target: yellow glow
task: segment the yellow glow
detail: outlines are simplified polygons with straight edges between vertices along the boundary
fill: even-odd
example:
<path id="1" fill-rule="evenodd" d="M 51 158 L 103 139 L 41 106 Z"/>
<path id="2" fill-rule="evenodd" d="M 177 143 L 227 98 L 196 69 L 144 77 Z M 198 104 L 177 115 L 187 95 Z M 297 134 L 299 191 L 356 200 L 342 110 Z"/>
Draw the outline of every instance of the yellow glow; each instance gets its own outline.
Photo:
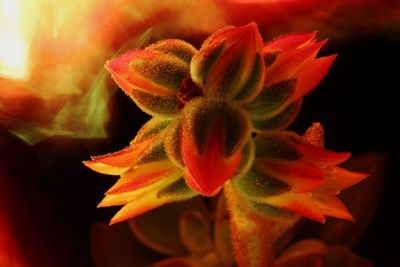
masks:
<path id="1" fill-rule="evenodd" d="M 29 67 L 28 56 L 29 44 L 27 28 L 31 26 L 29 16 L 28 19 L 24 18 L 22 7 L 28 0 L 0 0 L 0 76 L 18 79 L 25 79 L 29 77 Z"/>

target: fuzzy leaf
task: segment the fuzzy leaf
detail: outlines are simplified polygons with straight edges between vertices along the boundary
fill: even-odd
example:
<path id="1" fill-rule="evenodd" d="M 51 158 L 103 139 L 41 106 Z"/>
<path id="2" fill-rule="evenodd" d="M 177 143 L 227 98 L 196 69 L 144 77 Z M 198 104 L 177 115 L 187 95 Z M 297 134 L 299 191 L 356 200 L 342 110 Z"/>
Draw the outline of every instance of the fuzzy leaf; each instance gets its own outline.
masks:
<path id="1" fill-rule="evenodd" d="M 258 201 L 284 210 L 294 213 L 319 222 L 325 222 L 325 218 L 324 215 L 317 204 L 311 199 L 311 194 L 301 193 L 293 193 L 289 192 L 278 195 L 274 196 L 270 196 L 266 198 L 257 198 Z"/>
<path id="2" fill-rule="evenodd" d="M 157 161 L 141 165 L 130 169 L 121 175 L 121 177 L 118 181 L 112 188 L 107 191 L 107 194 L 116 194 L 128 192 L 140 188 L 147 186 L 162 179 L 166 177 L 174 176 L 174 177 L 180 174 L 180 170 L 175 167 L 169 160 L 165 160 L 161 161 Z"/>
<path id="3" fill-rule="evenodd" d="M 149 147 L 157 140 L 153 137 L 134 144 L 127 147 L 119 151 L 104 155 L 100 156 L 92 157 L 92 159 L 88 161 L 83 162 L 86 166 L 96 171 L 104 174 L 115 175 L 119 175 L 123 173 L 133 166 L 137 161 Z"/>
<path id="4" fill-rule="evenodd" d="M 285 129 L 290 126 L 290 125 L 296 118 L 300 111 L 302 102 L 301 100 L 298 101 L 293 103 L 279 113 L 272 117 L 262 120 L 253 119 L 253 127 L 260 131 L 277 130 L 281 130 Z"/>
<path id="5" fill-rule="evenodd" d="M 181 148 L 181 131 L 182 127 L 181 123 L 178 119 L 168 128 L 166 133 L 164 142 L 165 148 L 166 154 L 167 152 L 168 157 L 176 166 L 183 167 L 184 165 L 182 157 Z"/>
<path id="6" fill-rule="evenodd" d="M 177 115 L 178 111 L 177 107 L 180 103 L 179 99 L 175 96 L 159 96 L 139 91 L 131 91 L 130 97 L 134 100 L 138 107 L 146 113 L 153 116 L 159 116 L 165 118 L 169 118 L 169 117 Z"/>
<path id="7" fill-rule="evenodd" d="M 191 64 L 191 75 L 193 80 L 198 86 L 202 87 L 205 95 L 225 99 L 231 99 L 236 98 L 243 100 L 250 98 L 258 93 L 263 83 L 265 69 L 262 56 L 261 58 L 262 40 L 255 23 L 251 23 L 241 27 L 229 27 L 216 32 L 208 38 L 198 52 L 193 58 Z"/>
<path id="8" fill-rule="evenodd" d="M 233 183 L 236 189 L 242 193 L 250 197 L 264 197 L 279 194 L 284 192 L 290 189 L 289 185 L 286 183 L 271 176 L 266 175 L 254 169 L 251 169 L 246 173 L 234 179 L 233 178 Z"/>
<path id="9" fill-rule="evenodd" d="M 296 81 L 294 78 L 290 80 L 285 80 L 269 86 L 265 88 L 263 88 L 259 95 L 252 101 L 249 104 L 245 105 L 245 109 L 251 114 L 252 119 L 260 120 L 269 118 L 271 114 L 285 103 L 290 97 L 294 93 Z"/>
<path id="10" fill-rule="evenodd" d="M 256 148 L 256 158 L 270 158 L 290 160 L 295 160 L 301 158 L 302 156 L 298 149 L 294 146 L 292 141 L 288 137 L 283 134 L 277 133 L 269 133 L 265 132 L 263 133 L 259 133 L 254 139 L 255 144 Z"/>
<path id="11" fill-rule="evenodd" d="M 197 49 L 195 48 L 190 44 L 181 40 L 177 39 L 165 39 L 167 40 L 162 40 L 148 46 L 145 50 L 156 51 L 161 52 L 159 53 L 165 54 L 172 55 L 182 60 L 188 64 L 190 64 L 190 62 L 192 58 L 197 51 Z"/>
<path id="12" fill-rule="evenodd" d="M 255 168 L 260 171 L 265 175 L 274 177 L 279 180 L 290 186 L 291 192 L 301 193 L 310 192 L 314 190 L 320 186 L 325 180 L 325 175 L 321 168 L 317 165 L 313 163 L 307 161 L 301 160 L 291 161 L 268 159 L 261 159 L 256 159 Z"/>
<path id="13" fill-rule="evenodd" d="M 132 145 L 138 143 L 142 142 L 145 140 L 152 138 L 156 136 L 161 136 L 161 135 L 166 128 L 167 126 L 171 124 L 171 120 L 165 120 L 157 118 L 152 118 L 142 126 L 131 143 Z"/>
<path id="14" fill-rule="evenodd" d="M 110 72 L 116 83 L 130 96 L 132 91 L 139 91 L 158 96 L 171 96 L 175 95 L 179 88 L 183 79 L 189 75 L 189 65 L 181 59 L 171 54 L 164 54 L 157 51 L 145 50 L 132 50 L 106 63 L 106 67 Z"/>
<path id="15" fill-rule="evenodd" d="M 187 184 L 184 178 L 180 178 L 158 192 L 157 197 L 163 199 L 163 198 L 172 199 L 182 199 L 187 197 L 185 196 L 191 196 L 193 197 L 199 194 L 195 192 L 187 185 Z"/>
<path id="16" fill-rule="evenodd" d="M 205 195 L 211 195 L 215 194 L 225 181 L 233 176 L 237 170 L 240 163 L 242 150 L 250 135 L 249 120 L 242 110 L 228 104 L 205 99 L 206 98 L 199 98 L 190 102 L 183 111 L 182 132 L 182 154 L 186 169 L 185 178 L 190 186 L 195 190 Z"/>
<path id="17" fill-rule="evenodd" d="M 140 165 L 149 163 L 157 161 L 168 160 L 168 157 L 165 150 L 164 143 L 164 136 L 158 138 L 155 142 L 148 147 L 147 150 L 142 153 L 136 162 L 135 165 Z"/>

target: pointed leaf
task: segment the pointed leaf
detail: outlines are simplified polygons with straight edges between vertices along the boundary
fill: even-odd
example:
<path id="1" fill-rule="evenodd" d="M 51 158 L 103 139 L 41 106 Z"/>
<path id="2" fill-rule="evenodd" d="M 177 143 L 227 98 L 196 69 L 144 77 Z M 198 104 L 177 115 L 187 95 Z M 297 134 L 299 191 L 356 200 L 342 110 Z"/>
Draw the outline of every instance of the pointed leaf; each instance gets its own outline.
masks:
<path id="1" fill-rule="evenodd" d="M 204 195 L 214 195 L 226 180 L 232 178 L 237 170 L 240 163 L 242 150 L 250 135 L 249 121 L 245 114 L 239 109 L 224 103 L 216 102 L 201 98 L 199 98 L 190 102 L 183 111 L 182 134 L 182 154 L 186 169 L 185 174 L 185 179 L 192 188 Z"/>
<path id="2" fill-rule="evenodd" d="M 126 193 L 126 203 L 114 216 L 111 220 L 110 224 L 114 224 L 142 214 L 148 211 L 163 205 L 170 202 L 172 202 L 175 200 L 167 199 L 161 199 L 157 197 L 157 193 L 163 188 L 169 184 L 173 183 L 177 178 L 175 177 L 171 177 L 169 178 L 165 178 L 160 181 L 148 186 L 138 190 L 132 191 L 132 193 Z M 124 194 L 117 194 L 114 196 L 119 196 Z M 108 195 L 105 197 L 112 196 L 114 195 Z"/>
<path id="3" fill-rule="evenodd" d="M 166 118 L 177 115 L 179 112 L 178 108 L 180 103 L 179 99 L 175 96 L 159 96 L 148 93 L 133 90 L 130 94 L 130 96 L 135 102 L 138 107 L 146 113 L 153 116 L 157 116 L 161 117 Z"/>
<path id="4" fill-rule="evenodd" d="M 161 136 L 164 131 L 167 127 L 167 126 L 171 124 L 171 120 L 165 120 L 157 118 L 152 118 L 143 125 L 140 129 L 131 143 L 131 145 L 138 143 L 140 143 L 148 139 L 152 138 L 156 136 Z"/>
<path id="5" fill-rule="evenodd" d="M 311 198 L 310 194 L 302 193 L 285 193 L 280 195 L 268 197 L 263 199 L 257 198 L 260 202 L 268 204 L 272 206 L 275 206 L 280 208 L 300 215 L 315 221 L 321 222 L 325 222 L 325 218 L 323 214 L 318 206 Z"/>
<path id="6" fill-rule="evenodd" d="M 321 47 L 326 43 L 326 40 L 318 42 L 312 42 L 297 49 L 293 50 L 286 51 L 282 51 L 275 62 L 266 70 L 266 75 L 265 86 L 269 86 L 282 81 L 293 79 L 297 79 L 297 74 L 299 70 L 309 62 L 313 61 Z"/>
<path id="7" fill-rule="evenodd" d="M 347 188 L 358 183 L 369 176 L 369 174 L 365 172 L 352 172 L 340 167 L 333 166 L 328 168 L 325 168 L 325 172 L 328 178 L 323 185 L 324 190 L 328 190 L 335 193 Z"/>
<path id="8" fill-rule="evenodd" d="M 192 58 L 197 51 L 197 49 L 195 48 L 190 44 L 181 40 L 177 39 L 165 39 L 167 40 L 162 40 L 148 46 L 145 50 L 156 51 L 161 52 L 159 53 L 171 55 L 177 57 L 182 60 L 188 64 L 190 64 L 190 62 Z"/>
<path id="9" fill-rule="evenodd" d="M 294 92 L 295 89 L 296 79 L 292 79 L 288 80 L 284 80 L 267 87 L 263 88 L 259 95 L 252 101 L 249 104 L 245 105 L 245 109 L 251 114 L 252 119 L 260 120 L 269 118 L 271 114 L 286 102 Z"/>
<path id="10" fill-rule="evenodd" d="M 164 160 L 162 161 L 158 161 L 138 166 L 129 170 L 122 174 L 120 179 L 118 181 L 112 188 L 107 191 L 107 194 L 115 194 L 122 193 L 130 191 L 147 186 L 162 179 L 166 177 L 174 176 L 175 177 L 181 175 L 181 171 L 174 166 L 169 160 Z"/>
<path id="11" fill-rule="evenodd" d="M 336 165 L 341 163 L 347 160 L 352 154 L 348 152 L 337 152 L 321 148 L 305 143 L 303 138 L 295 134 L 290 134 L 290 135 L 294 141 L 293 144 L 294 147 L 303 154 L 303 159 L 311 161 L 324 166 Z"/>
<path id="12" fill-rule="evenodd" d="M 257 129 L 258 130 L 264 131 L 273 130 L 281 130 L 285 129 L 290 126 L 297 117 L 301 109 L 302 101 L 300 100 L 298 101 L 293 103 L 279 113 L 272 117 L 267 119 L 262 120 L 258 120 L 254 119 L 253 122 L 253 127 Z"/>
<path id="13" fill-rule="evenodd" d="M 313 198 L 316 203 L 317 204 L 324 215 L 337 218 L 344 219 L 351 221 L 355 221 L 355 220 L 346 207 L 336 196 L 322 195 L 314 195 Z"/>
<path id="14" fill-rule="evenodd" d="M 303 227 L 299 230 L 299 234 L 298 238 L 318 238 L 330 245 L 354 246 L 361 237 L 374 217 L 381 195 L 387 169 L 388 158 L 387 155 L 380 153 L 367 153 L 360 155 L 356 155 L 343 165 L 351 170 L 364 170 L 369 172 L 370 176 L 359 184 L 355 185 L 348 189 L 340 193 L 340 198 L 357 221 L 353 222 L 335 219 L 328 219 L 325 225 L 315 224 L 311 222 L 304 223 Z"/>
<path id="15" fill-rule="evenodd" d="M 164 142 L 165 150 L 169 159 L 177 166 L 182 167 L 184 166 L 181 150 L 181 134 L 182 126 L 181 121 L 177 120 L 167 129 Z"/>
<path id="16" fill-rule="evenodd" d="M 196 196 L 198 193 L 192 190 L 187 184 L 184 178 L 180 178 L 158 192 L 157 197 L 163 199 L 163 198 L 177 200 L 184 199 Z"/>
<path id="17" fill-rule="evenodd" d="M 303 155 L 295 147 L 290 139 L 286 135 L 277 133 L 270 133 L 264 132 L 258 134 L 254 139 L 255 144 L 256 148 L 256 158 L 270 158 L 290 160 L 294 160 L 298 159 Z"/>
<path id="18" fill-rule="evenodd" d="M 282 193 L 289 190 L 290 188 L 288 184 L 272 176 L 266 175 L 254 169 L 250 169 L 248 172 L 234 179 L 233 178 L 233 183 L 236 189 L 242 193 L 250 197 L 265 197 Z"/>
<path id="19" fill-rule="evenodd" d="M 289 50 L 297 48 L 300 46 L 305 44 L 315 39 L 317 32 L 313 31 L 315 32 L 303 33 L 296 33 L 292 34 L 282 35 L 266 43 L 265 48 L 266 52 L 267 51 L 278 49 L 283 50 Z"/>
<path id="20" fill-rule="evenodd" d="M 310 192 L 319 187 L 323 182 L 325 177 L 324 173 L 319 166 L 310 162 L 302 160 L 290 161 L 267 159 L 258 159 L 255 164 L 255 168 L 265 174 L 274 177 L 279 180 L 290 186 L 292 192 L 301 193 Z"/>
<path id="21" fill-rule="evenodd" d="M 179 58 L 170 54 L 164 54 L 157 51 L 145 50 L 132 50 L 106 63 L 106 68 L 111 74 L 116 83 L 130 96 L 131 96 L 132 91 L 139 91 L 153 95 L 160 96 L 172 96 L 176 94 L 184 78 L 186 78 L 189 74 L 189 65 Z"/>
<path id="22" fill-rule="evenodd" d="M 98 172 L 106 174 L 114 175 L 118 175 L 123 173 L 133 166 L 140 157 L 155 141 L 155 137 L 143 141 L 139 143 L 136 143 L 119 151 L 104 155 L 100 156 L 92 157 L 92 160 L 83 162 L 86 166 Z"/>
<path id="23" fill-rule="evenodd" d="M 241 27 L 229 27 L 216 32 L 208 38 L 198 52 L 193 58 L 191 64 L 191 75 L 194 82 L 199 86 L 203 88 L 205 95 L 226 99 L 231 99 L 237 96 L 241 99 L 257 94 L 262 85 L 265 69 L 261 55 L 262 44 L 262 40 L 255 23 L 251 23 Z"/>
<path id="24" fill-rule="evenodd" d="M 295 101 L 303 97 L 316 87 L 322 80 L 325 77 L 332 65 L 332 64 L 336 57 L 336 55 L 330 55 L 332 56 L 322 57 L 317 59 L 307 64 L 299 70 L 300 71 L 296 74 L 297 82 L 294 95 L 293 96 L 292 101 Z"/>

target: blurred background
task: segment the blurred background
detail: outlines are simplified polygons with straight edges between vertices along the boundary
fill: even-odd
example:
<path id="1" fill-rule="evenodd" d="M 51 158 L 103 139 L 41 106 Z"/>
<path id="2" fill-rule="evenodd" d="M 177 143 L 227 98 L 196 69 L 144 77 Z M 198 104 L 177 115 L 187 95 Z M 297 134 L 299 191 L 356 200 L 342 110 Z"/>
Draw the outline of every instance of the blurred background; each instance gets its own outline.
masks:
<path id="1" fill-rule="evenodd" d="M 337 53 L 338 57 L 327 77 L 305 100 L 300 116 L 291 128 L 301 133 L 314 121 L 320 121 L 326 127 L 327 147 L 336 150 L 353 152 L 354 158 L 349 167 L 373 173 L 373 178 L 360 188 L 349 189 L 363 201 L 354 202 L 347 196 L 351 211 L 363 218 L 359 225 L 351 226 L 358 229 L 354 250 L 379 266 L 391 266 L 397 261 L 395 245 L 399 236 L 398 221 L 395 217 L 397 189 L 394 183 L 400 174 L 399 108 L 398 104 L 400 48 L 400 1 L 394 0 L 202 0 L 196 1 L 150 0 L 146 1 L 126 0 L 83 1 L 51 0 L 0 0 L 0 267 L 65 267 L 95 267 L 91 253 L 90 229 L 94 222 L 110 220 L 115 209 L 95 209 L 106 190 L 115 182 L 115 178 L 98 174 L 84 167 L 81 162 L 95 155 L 117 150 L 128 144 L 142 124 L 149 119 L 113 82 L 103 67 L 105 61 L 132 48 L 140 48 L 162 38 L 180 38 L 199 46 L 209 34 L 226 25 L 242 25 L 252 21 L 256 21 L 265 40 L 290 32 L 319 31 L 319 38 L 330 38 L 321 54 Z"/>

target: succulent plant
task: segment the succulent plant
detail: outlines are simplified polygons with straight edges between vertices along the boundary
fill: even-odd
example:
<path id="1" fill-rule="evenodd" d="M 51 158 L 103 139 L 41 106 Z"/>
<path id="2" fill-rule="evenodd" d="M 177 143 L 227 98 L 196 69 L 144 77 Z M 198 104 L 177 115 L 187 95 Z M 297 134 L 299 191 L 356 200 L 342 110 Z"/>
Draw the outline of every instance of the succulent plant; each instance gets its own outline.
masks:
<path id="1" fill-rule="evenodd" d="M 84 163 L 94 170 L 105 174 L 120 175 L 120 179 L 106 194 L 99 207 L 118 205 L 125 206 L 112 218 L 111 223 L 123 221 L 165 204 L 189 199 L 197 195 L 214 196 L 224 188 L 231 219 L 232 240 L 237 261 L 240 266 L 267 266 L 274 256 L 268 254 L 276 240 L 302 216 L 323 223 L 326 215 L 353 221 L 352 216 L 336 195 L 342 190 L 358 182 L 368 175 L 360 172 L 351 172 L 337 166 L 349 158 L 351 153 L 330 151 L 324 148 L 324 130 L 320 123 L 313 123 L 303 136 L 286 130 L 298 115 L 303 97 L 316 87 L 327 73 L 336 55 L 318 57 L 317 53 L 327 40 L 316 41 L 316 32 L 281 36 L 264 44 L 256 24 L 251 23 L 241 27 L 229 27 L 219 30 L 206 39 L 199 50 L 184 41 L 175 39 L 162 40 L 140 50 L 132 50 L 106 63 L 106 67 L 119 87 L 145 112 L 153 116 L 140 130 L 129 146 L 117 152 L 92 158 Z"/>

